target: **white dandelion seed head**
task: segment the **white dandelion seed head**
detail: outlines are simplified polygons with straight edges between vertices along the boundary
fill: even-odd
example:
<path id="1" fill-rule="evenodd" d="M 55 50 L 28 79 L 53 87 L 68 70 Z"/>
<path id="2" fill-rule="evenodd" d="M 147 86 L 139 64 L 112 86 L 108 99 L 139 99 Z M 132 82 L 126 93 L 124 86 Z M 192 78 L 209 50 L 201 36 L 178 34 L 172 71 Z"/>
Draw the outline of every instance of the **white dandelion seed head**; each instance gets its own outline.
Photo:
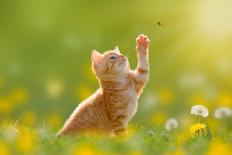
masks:
<path id="1" fill-rule="evenodd" d="M 224 107 L 219 107 L 221 108 L 217 108 L 214 113 L 214 117 L 218 119 L 222 119 L 222 118 L 231 116 L 232 114 L 232 112 L 230 108 Z"/>
<path id="2" fill-rule="evenodd" d="M 168 131 L 174 130 L 174 129 L 178 128 L 178 122 L 175 118 L 171 118 L 167 120 L 165 124 L 165 129 Z"/>
<path id="3" fill-rule="evenodd" d="M 52 79 L 48 80 L 48 81 L 46 85 L 46 88 L 47 94 L 49 97 L 56 98 L 62 95 L 64 86 L 62 81 L 57 79 Z"/>
<path id="4" fill-rule="evenodd" d="M 196 115 L 206 118 L 209 114 L 208 110 L 205 106 L 201 105 L 194 105 L 196 106 L 192 106 L 191 110 L 191 114 L 194 115 Z"/>

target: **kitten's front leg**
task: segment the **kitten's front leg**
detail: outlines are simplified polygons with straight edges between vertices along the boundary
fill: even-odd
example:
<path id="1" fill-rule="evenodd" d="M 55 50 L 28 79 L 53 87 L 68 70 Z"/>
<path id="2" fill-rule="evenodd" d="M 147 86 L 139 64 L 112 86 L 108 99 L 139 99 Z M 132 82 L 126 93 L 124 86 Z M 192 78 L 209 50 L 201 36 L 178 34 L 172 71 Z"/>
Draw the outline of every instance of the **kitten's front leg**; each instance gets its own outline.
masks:
<path id="1" fill-rule="evenodd" d="M 150 42 L 150 41 L 146 35 L 142 34 L 137 37 L 136 40 L 137 46 L 136 44 L 137 56 L 138 62 L 136 70 L 134 71 L 134 75 L 135 79 L 137 82 L 137 90 L 139 94 L 143 88 L 148 81 L 149 77 L 149 69 L 148 52 L 148 46 Z"/>

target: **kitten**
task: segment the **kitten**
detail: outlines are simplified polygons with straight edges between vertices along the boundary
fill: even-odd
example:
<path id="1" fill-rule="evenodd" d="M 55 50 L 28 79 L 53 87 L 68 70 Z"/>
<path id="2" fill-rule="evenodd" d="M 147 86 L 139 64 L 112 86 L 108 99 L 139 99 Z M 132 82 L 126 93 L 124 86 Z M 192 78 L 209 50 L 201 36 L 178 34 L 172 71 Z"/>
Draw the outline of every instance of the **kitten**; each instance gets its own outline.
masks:
<path id="1" fill-rule="evenodd" d="M 74 111 L 65 123 L 62 129 L 58 133 L 59 136 L 66 135 L 71 135 L 81 133 L 97 133 L 109 135 L 120 135 L 125 133 L 128 123 L 136 113 L 138 104 L 138 99 L 144 87 L 148 81 L 149 77 L 148 47 L 150 41 L 149 41 L 148 37 L 142 34 L 138 36 L 136 40 L 137 44 L 136 48 L 137 52 L 138 62 L 137 69 L 133 71 L 130 70 L 130 66 L 127 57 L 122 55 L 117 47 L 113 50 L 108 51 L 103 54 L 101 54 L 95 50 L 93 50 L 92 55 L 92 68 L 100 84 L 100 88 L 91 96 L 82 102 Z"/>

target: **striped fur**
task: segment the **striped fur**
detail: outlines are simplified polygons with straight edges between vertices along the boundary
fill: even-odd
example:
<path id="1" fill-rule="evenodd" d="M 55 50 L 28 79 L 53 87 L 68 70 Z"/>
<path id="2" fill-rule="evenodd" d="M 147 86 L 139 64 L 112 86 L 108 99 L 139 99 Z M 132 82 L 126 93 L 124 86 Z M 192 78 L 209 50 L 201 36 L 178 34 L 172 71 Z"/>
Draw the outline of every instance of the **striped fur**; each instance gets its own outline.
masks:
<path id="1" fill-rule="evenodd" d="M 84 133 L 98 133 L 106 135 L 119 135 L 126 132 L 126 128 L 129 122 L 133 117 L 136 113 L 138 104 L 137 102 L 139 97 L 149 78 L 149 73 L 148 50 L 149 40 L 146 35 L 141 35 L 136 39 L 137 43 L 137 48 L 138 65 L 135 71 L 130 70 L 130 66 L 127 58 L 120 53 L 118 47 L 101 55 L 98 51 L 93 51 L 92 56 L 92 64 L 93 70 L 100 84 L 100 88 L 91 96 L 85 100 L 80 104 L 77 107 L 65 123 L 62 129 L 58 133 L 59 136 L 66 135 L 70 135 Z"/>

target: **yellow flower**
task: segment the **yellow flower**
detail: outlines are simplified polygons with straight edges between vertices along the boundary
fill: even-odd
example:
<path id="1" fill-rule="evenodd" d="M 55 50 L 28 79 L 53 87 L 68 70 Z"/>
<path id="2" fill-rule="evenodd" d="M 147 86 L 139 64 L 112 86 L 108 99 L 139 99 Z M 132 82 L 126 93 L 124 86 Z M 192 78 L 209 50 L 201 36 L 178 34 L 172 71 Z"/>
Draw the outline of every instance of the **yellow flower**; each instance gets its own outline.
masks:
<path id="1" fill-rule="evenodd" d="M 173 151 L 166 154 L 167 155 L 185 155 L 184 151 L 181 149 L 179 149 L 177 150 L 173 152 Z"/>
<path id="2" fill-rule="evenodd" d="M 97 155 L 97 151 L 92 147 L 88 145 L 82 145 L 84 144 L 77 146 L 76 147 L 71 155 Z"/>
<path id="3" fill-rule="evenodd" d="M 139 151 L 134 151 L 128 154 L 129 155 L 143 155 L 143 153 Z"/>
<path id="4" fill-rule="evenodd" d="M 36 134 L 33 132 L 29 130 L 25 129 L 21 129 L 17 138 L 16 141 L 17 146 L 20 151 L 26 153 L 32 153 L 34 151 L 36 142 Z"/>
<path id="5" fill-rule="evenodd" d="M 228 106 L 232 105 L 232 96 L 228 94 L 222 94 L 222 95 L 218 97 L 217 101 L 220 106 Z"/>
<path id="6" fill-rule="evenodd" d="M 11 100 L 10 99 L 6 97 L 0 96 L 0 112 L 7 113 L 9 113 L 12 109 L 13 106 Z"/>
<path id="7" fill-rule="evenodd" d="M 231 155 L 232 153 L 232 149 L 228 146 L 227 145 L 220 142 L 214 142 L 210 145 L 207 155 Z"/>
<path id="8" fill-rule="evenodd" d="M 200 124 L 195 124 L 191 126 L 190 130 L 194 135 L 194 133 L 198 133 L 202 131 L 200 130 L 202 130 L 207 127 L 205 126 L 207 125 L 203 124 L 198 123 Z"/>
<path id="9" fill-rule="evenodd" d="M 28 95 L 27 91 L 23 88 L 18 88 L 20 89 L 13 90 L 11 93 L 10 97 L 12 101 L 12 102 L 17 103 L 25 103 L 28 99 Z"/>
<path id="10" fill-rule="evenodd" d="M 3 143 L 5 142 L 0 141 L 0 155 L 10 155 L 10 150 L 7 145 L 8 144 Z"/>

